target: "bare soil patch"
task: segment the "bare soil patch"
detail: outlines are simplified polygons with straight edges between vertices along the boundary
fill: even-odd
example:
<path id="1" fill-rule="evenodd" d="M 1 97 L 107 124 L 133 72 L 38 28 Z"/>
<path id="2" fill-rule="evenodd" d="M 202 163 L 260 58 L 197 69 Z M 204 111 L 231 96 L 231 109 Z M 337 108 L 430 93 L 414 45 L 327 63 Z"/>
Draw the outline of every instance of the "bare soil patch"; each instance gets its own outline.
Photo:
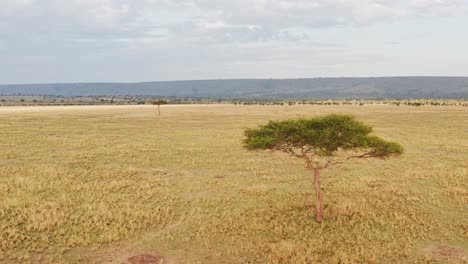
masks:
<path id="1" fill-rule="evenodd" d="M 150 254 L 146 254 L 142 255 L 135 256 L 128 258 L 128 263 L 133 264 L 163 264 L 164 262 L 164 258 L 158 256 L 148 255 Z"/>
<path id="2" fill-rule="evenodd" d="M 442 261 L 452 263 L 468 263 L 468 254 L 464 251 L 461 249 L 454 247 L 446 245 L 433 245 L 424 249 L 425 256 L 432 260 L 438 261 Z"/>

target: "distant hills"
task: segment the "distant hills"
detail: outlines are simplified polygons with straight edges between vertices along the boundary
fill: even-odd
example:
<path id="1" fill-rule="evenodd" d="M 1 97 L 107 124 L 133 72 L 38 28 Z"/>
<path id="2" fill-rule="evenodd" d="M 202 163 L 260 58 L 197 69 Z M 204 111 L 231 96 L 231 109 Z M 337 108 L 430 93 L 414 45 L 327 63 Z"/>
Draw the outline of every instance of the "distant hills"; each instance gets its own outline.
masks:
<path id="1" fill-rule="evenodd" d="M 30 84 L 0 85 L 0 95 L 48 95 L 69 97 L 84 96 L 151 96 L 193 98 L 234 99 L 278 100 L 295 99 L 411 99 L 424 98 L 447 99 L 468 99 L 468 77 L 370 77 L 368 78 L 318 78 L 296 79 L 243 79 L 221 80 L 174 81 L 131 83 L 102 83 Z"/>

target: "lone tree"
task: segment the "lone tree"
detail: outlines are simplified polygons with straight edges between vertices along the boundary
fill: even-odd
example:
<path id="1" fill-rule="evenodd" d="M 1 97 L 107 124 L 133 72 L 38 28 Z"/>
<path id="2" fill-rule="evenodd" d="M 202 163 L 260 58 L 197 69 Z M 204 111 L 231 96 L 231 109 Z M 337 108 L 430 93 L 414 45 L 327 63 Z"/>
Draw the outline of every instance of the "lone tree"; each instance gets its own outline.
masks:
<path id="1" fill-rule="evenodd" d="M 270 150 L 281 151 L 305 160 L 306 167 L 314 172 L 314 183 L 316 195 L 316 211 L 315 209 L 316 222 L 321 223 L 323 220 L 323 203 L 320 182 L 320 172 L 325 169 L 353 158 L 383 158 L 403 153 L 403 147 L 396 143 L 387 141 L 371 134 L 372 128 L 355 119 L 354 117 L 346 115 L 330 115 L 326 116 L 307 119 L 280 121 L 271 121 L 267 124 L 255 129 L 247 129 L 245 132 L 244 147 L 250 150 Z"/>
<path id="2" fill-rule="evenodd" d="M 160 117 L 160 105 L 164 105 L 169 103 L 165 100 L 159 99 L 157 100 L 152 102 L 153 105 L 157 105 L 158 107 L 158 114 Z"/>

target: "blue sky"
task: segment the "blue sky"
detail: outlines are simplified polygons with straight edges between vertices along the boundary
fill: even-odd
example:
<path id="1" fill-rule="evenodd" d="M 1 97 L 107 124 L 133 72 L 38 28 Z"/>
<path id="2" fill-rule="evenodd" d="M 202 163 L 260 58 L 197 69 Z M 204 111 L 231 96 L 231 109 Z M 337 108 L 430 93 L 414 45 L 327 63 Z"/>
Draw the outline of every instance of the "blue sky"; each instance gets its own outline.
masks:
<path id="1" fill-rule="evenodd" d="M 0 8 L 0 83 L 95 82 L 130 82 L 168 80 L 238 78 L 291 78 L 357 76 L 407 76 L 411 75 L 468 76 L 468 0 L 393 0 L 240 0 L 234 1 L 204 0 L 1 0 Z"/>

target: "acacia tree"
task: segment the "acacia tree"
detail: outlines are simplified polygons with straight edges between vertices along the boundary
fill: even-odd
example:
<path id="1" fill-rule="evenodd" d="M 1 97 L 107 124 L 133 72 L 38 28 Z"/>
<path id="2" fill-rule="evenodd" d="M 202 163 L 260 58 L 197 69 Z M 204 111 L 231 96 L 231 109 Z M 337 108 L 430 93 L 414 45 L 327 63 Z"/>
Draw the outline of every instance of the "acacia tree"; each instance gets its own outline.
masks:
<path id="1" fill-rule="evenodd" d="M 323 201 L 322 197 L 320 172 L 325 169 L 353 158 L 372 158 L 370 157 L 383 158 L 403 153 L 403 147 L 396 143 L 387 141 L 371 134 L 372 128 L 355 119 L 354 117 L 346 115 L 329 115 L 325 116 L 308 119 L 277 121 L 272 121 L 255 129 L 247 129 L 245 132 L 244 147 L 250 150 L 270 150 L 281 151 L 305 160 L 306 167 L 314 172 L 314 183 L 316 195 L 316 206 L 315 211 L 316 221 L 320 223 L 323 221 Z"/>
<path id="2" fill-rule="evenodd" d="M 153 105 L 157 105 L 158 107 L 158 114 L 160 117 L 160 105 L 164 105 L 168 103 L 166 100 L 159 99 L 157 100 L 152 102 Z"/>

